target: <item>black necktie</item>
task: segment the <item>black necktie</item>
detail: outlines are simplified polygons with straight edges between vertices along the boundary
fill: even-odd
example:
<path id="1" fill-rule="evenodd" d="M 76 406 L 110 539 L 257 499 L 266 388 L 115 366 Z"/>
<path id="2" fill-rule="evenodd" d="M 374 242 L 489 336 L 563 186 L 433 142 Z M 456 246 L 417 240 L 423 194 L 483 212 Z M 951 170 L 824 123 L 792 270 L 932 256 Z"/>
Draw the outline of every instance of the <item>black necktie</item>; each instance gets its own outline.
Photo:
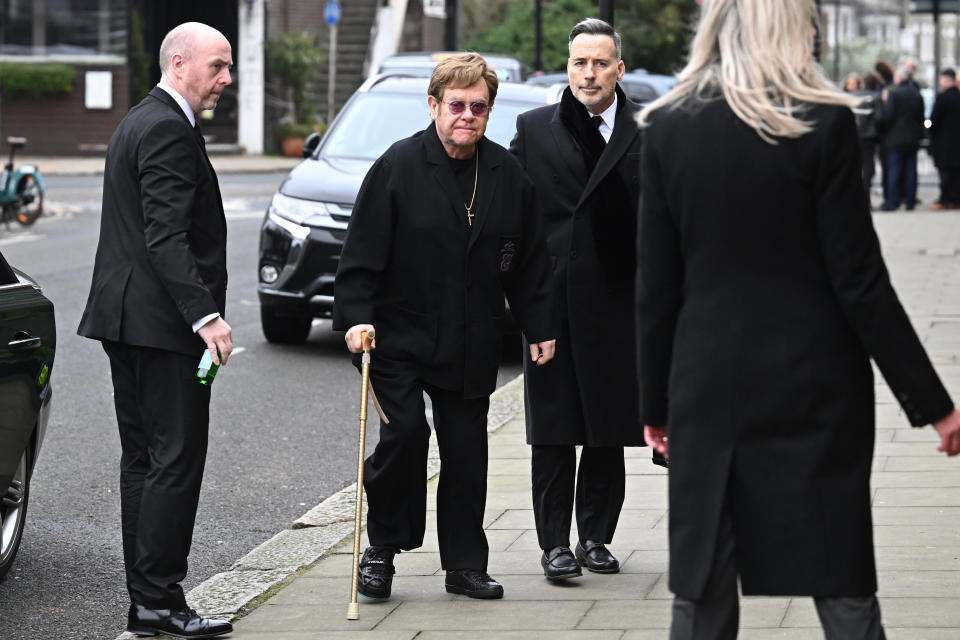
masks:
<path id="1" fill-rule="evenodd" d="M 199 123 L 195 123 L 194 127 L 194 131 L 197 138 L 203 151 L 206 152 L 205 145 L 205 140 L 199 127 Z"/>
<path id="2" fill-rule="evenodd" d="M 601 126 L 604 122 L 602 116 L 598 115 L 594 115 L 591 119 L 593 123 L 597 129 L 598 133 Z M 604 136 L 600 134 L 601 139 L 603 140 L 604 144 L 606 144 L 606 140 Z"/>

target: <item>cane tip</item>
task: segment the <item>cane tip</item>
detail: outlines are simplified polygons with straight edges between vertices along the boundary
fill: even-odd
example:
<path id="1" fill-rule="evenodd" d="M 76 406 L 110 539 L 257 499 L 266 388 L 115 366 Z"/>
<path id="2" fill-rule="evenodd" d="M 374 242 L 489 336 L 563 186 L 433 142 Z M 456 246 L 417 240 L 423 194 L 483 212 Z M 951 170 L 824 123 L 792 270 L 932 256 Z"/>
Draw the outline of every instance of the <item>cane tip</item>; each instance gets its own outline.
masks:
<path id="1" fill-rule="evenodd" d="M 348 605 L 347 620 L 359 620 L 359 603 L 353 602 Z"/>

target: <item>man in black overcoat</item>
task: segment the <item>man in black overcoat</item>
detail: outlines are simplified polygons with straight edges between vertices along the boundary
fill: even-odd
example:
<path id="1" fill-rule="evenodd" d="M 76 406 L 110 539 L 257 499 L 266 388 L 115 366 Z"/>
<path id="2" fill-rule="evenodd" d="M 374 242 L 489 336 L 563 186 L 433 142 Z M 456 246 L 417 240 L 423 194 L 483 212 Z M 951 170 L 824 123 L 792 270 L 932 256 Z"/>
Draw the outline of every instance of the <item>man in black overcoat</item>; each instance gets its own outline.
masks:
<path id="1" fill-rule="evenodd" d="M 931 152 L 940 177 L 940 199 L 931 208 L 935 210 L 952 209 L 960 207 L 960 90 L 956 86 L 956 75 L 954 69 L 944 69 L 940 75 L 940 85 L 942 90 L 938 95 L 934 103 L 930 120 Z"/>
<path id="2" fill-rule="evenodd" d="M 527 438 L 532 448 L 533 507 L 545 576 L 552 581 L 581 576 L 580 564 L 597 573 L 617 573 L 620 564 L 604 545 L 611 543 L 625 494 L 624 445 L 644 446 L 636 390 L 637 380 L 633 349 L 636 210 L 639 196 L 638 168 L 641 137 L 634 118 L 639 106 L 629 101 L 617 84 L 624 72 L 619 35 L 604 20 L 586 19 L 575 26 L 569 35 L 568 85 L 559 103 L 521 114 L 511 148 L 538 189 L 562 324 L 555 360 L 545 367 L 525 366 Z M 574 553 L 570 548 L 569 535 L 576 487 L 578 543 Z M 583 445 L 578 471 L 575 445 Z"/>
<path id="3" fill-rule="evenodd" d="M 908 67 L 902 65 L 894 74 L 895 88 L 883 91 L 883 125 L 885 130 L 884 147 L 887 158 L 887 197 L 882 207 L 883 211 L 894 211 L 904 202 L 907 210 L 913 210 L 916 204 L 917 186 L 917 154 L 920 142 L 924 135 L 924 108 L 922 96 L 912 81 L 912 74 Z"/>
<path id="4" fill-rule="evenodd" d="M 167 34 L 160 47 L 161 82 L 126 115 L 110 139 L 105 166 L 100 236 L 88 301 L 78 329 L 79 335 L 100 340 L 110 361 L 121 444 L 121 510 L 126 581 L 131 600 L 127 630 L 142 635 L 166 633 L 180 637 L 213 637 L 233 631 L 228 622 L 203 618 L 187 607 L 180 583 L 185 577 L 207 448 L 210 388 L 196 382 L 197 364 L 205 348 L 210 349 L 217 364 L 225 364 L 232 350 L 232 328 L 225 322 L 226 268 L 226 224 L 216 175 L 207 158 L 197 119 L 201 110 L 214 108 L 223 89 L 231 83 L 232 47 L 219 31 L 200 23 L 184 23 Z"/>
<path id="5" fill-rule="evenodd" d="M 441 461 L 437 498 L 438 541 L 446 591 L 476 598 L 502 598 L 504 588 L 487 574 L 488 547 L 483 527 L 487 468 L 487 413 L 499 366 L 505 310 L 504 295 L 531 346 L 530 358 L 543 365 L 553 357 L 556 317 L 551 290 L 547 255 L 532 184 L 508 151 L 483 136 L 498 86 L 496 73 L 477 53 L 451 56 L 436 67 L 429 83 L 427 100 L 433 122 L 423 131 L 392 145 L 372 166 L 362 184 L 350 221 L 335 281 L 334 330 L 344 330 L 349 351 L 360 352 L 362 331 L 375 332 L 371 382 L 389 423 L 381 422 L 379 443 L 365 464 L 364 485 L 368 500 L 368 546 L 360 562 L 359 594 L 380 600 L 390 597 L 396 552 L 421 547 L 425 531 L 426 497 L 425 475 L 430 429 L 425 416 L 424 393 L 430 396 Z"/>

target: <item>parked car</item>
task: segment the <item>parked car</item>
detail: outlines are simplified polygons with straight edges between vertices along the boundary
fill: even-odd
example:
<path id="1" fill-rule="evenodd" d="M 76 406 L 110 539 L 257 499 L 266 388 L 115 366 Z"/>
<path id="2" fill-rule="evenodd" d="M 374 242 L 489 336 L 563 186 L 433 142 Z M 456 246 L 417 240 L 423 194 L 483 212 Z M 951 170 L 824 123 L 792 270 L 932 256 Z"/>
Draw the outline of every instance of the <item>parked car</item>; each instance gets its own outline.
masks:
<path id="1" fill-rule="evenodd" d="M 625 73 L 620 83 L 621 87 L 628 98 L 637 103 L 645 104 L 668 92 L 675 84 L 675 78 L 671 76 L 651 74 L 641 68 Z M 565 85 L 569 82 L 567 72 L 558 72 L 532 76 L 527 79 L 525 83 L 545 86 L 556 85 Z"/>
<path id="2" fill-rule="evenodd" d="M 55 354 L 56 336 L 53 304 L 43 294 L 38 284 L 27 275 L 9 266 L 0 253 L 0 350 L 0 492 L 0 581 L 12 566 L 21 541 L 26 515 L 33 469 L 46 433 L 52 392 L 50 376 Z"/>
<path id="3" fill-rule="evenodd" d="M 274 196 L 261 226 L 258 291 L 263 332 L 268 341 L 280 343 L 300 343 L 307 339 L 314 317 L 331 317 L 333 301 L 333 282 L 349 218 L 362 181 L 373 162 L 394 142 L 425 128 L 430 123 L 427 96 L 428 78 L 377 76 L 366 81 L 347 102 L 322 139 L 316 134 L 304 143 L 305 160 L 291 171 Z M 501 82 L 486 132 L 487 138 L 507 147 L 515 133 L 516 117 L 523 112 L 549 103 L 546 88 Z"/>
<path id="4" fill-rule="evenodd" d="M 441 61 L 451 56 L 462 52 L 410 52 L 400 53 L 386 57 L 375 72 L 377 74 L 399 74 L 428 77 L 432 74 L 434 67 Z M 494 68 L 501 82 L 522 82 L 525 77 L 523 64 L 515 58 L 501 54 L 480 53 L 487 63 Z"/>

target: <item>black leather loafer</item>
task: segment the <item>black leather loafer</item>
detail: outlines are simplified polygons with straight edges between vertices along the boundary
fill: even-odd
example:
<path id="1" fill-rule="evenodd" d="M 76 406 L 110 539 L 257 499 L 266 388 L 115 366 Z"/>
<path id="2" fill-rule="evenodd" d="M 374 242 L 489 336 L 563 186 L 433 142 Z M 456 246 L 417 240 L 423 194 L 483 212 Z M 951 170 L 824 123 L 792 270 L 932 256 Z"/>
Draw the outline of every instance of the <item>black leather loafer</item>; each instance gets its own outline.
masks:
<path id="1" fill-rule="evenodd" d="M 371 546 L 364 551 L 359 564 L 358 594 L 372 600 L 384 600 L 390 597 L 393 577 L 395 570 L 393 562 L 396 551 L 393 547 Z"/>
<path id="2" fill-rule="evenodd" d="M 502 585 L 492 578 L 485 572 L 471 569 L 446 570 L 445 587 L 447 592 L 480 599 L 497 599 L 502 598 L 504 593 Z"/>
<path id="3" fill-rule="evenodd" d="M 588 541 L 578 542 L 575 549 L 576 558 L 578 562 L 592 572 L 606 574 L 619 572 L 620 569 L 618 560 L 611 554 L 604 544 L 598 542 L 587 540 Z"/>
<path id="4" fill-rule="evenodd" d="M 582 572 L 577 559 L 568 547 L 558 546 L 544 552 L 541 558 L 541 564 L 544 572 L 544 576 L 549 580 L 554 581 L 564 580 L 576 577 L 582 576 Z"/>
<path id="5" fill-rule="evenodd" d="M 137 604 L 132 604 L 129 610 L 127 630 L 141 637 L 148 637 L 164 634 L 179 638 L 212 638 L 233 632 L 233 627 L 228 621 L 203 618 L 195 611 L 191 609 L 150 609 Z"/>

